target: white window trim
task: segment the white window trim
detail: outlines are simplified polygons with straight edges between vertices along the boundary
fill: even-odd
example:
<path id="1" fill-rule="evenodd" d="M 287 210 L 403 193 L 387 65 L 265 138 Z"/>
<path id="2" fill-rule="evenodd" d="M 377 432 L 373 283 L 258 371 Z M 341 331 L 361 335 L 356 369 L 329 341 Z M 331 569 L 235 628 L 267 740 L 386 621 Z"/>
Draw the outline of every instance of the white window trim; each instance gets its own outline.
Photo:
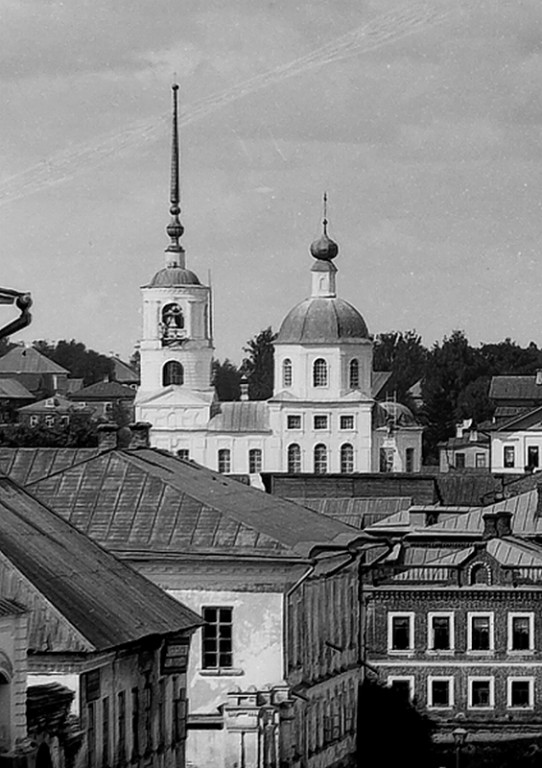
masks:
<path id="1" fill-rule="evenodd" d="M 342 432 L 355 432 L 355 418 L 354 414 L 340 414 L 339 417 L 339 430 Z M 345 417 L 352 418 L 352 422 L 353 426 L 351 427 L 342 427 L 341 425 L 341 421 L 343 417 Z"/>
<path id="2" fill-rule="evenodd" d="M 455 630 L 454 611 L 437 611 L 435 612 L 429 612 L 427 616 L 427 651 L 432 654 L 449 654 L 455 652 Z M 435 649 L 433 645 L 432 618 L 449 618 L 450 636 L 450 648 L 445 650 Z"/>
<path id="3" fill-rule="evenodd" d="M 301 431 L 303 428 L 303 418 L 302 414 L 294 413 L 290 413 L 292 414 L 286 414 L 286 429 L 289 431 Z M 300 421 L 300 426 L 298 427 L 289 427 L 288 424 L 288 418 L 290 417 L 298 417 Z"/>
<path id="4" fill-rule="evenodd" d="M 535 678 L 528 676 L 516 676 L 507 678 L 507 708 L 517 711 L 525 711 L 534 709 L 534 694 Z M 515 682 L 529 682 L 529 703 L 527 707 L 512 705 L 512 684 Z"/>
<path id="5" fill-rule="evenodd" d="M 468 708 L 478 711 L 486 711 L 494 709 L 495 705 L 495 684 L 494 677 L 490 676 L 468 676 Z M 472 697 L 472 684 L 475 682 L 483 682 L 489 682 L 489 705 L 485 707 L 473 706 Z"/>
<path id="6" fill-rule="evenodd" d="M 387 677 L 387 686 L 391 688 L 393 682 L 408 682 L 409 686 L 409 698 L 412 702 L 414 698 L 415 688 L 415 677 L 410 675 L 392 675 Z"/>
<path id="7" fill-rule="evenodd" d="M 408 655 L 414 653 L 414 630 L 415 612 L 388 612 L 388 653 L 395 655 Z M 410 641 L 408 649 L 393 649 L 393 618 L 403 618 L 405 617 L 409 618 L 409 639 Z"/>
<path id="8" fill-rule="evenodd" d="M 470 654 L 480 655 L 489 654 L 494 652 L 494 612 L 482 611 L 475 612 L 467 612 L 467 653 Z M 487 615 L 490 619 L 489 624 L 490 635 L 489 640 L 489 649 L 485 650 L 472 649 L 472 619 L 479 617 L 486 617 Z"/>
<path id="9" fill-rule="evenodd" d="M 454 696 L 455 691 L 454 688 L 454 676 L 429 676 L 427 680 L 427 707 L 431 709 L 445 710 L 454 708 L 455 697 Z M 441 682 L 443 681 L 448 682 L 449 697 L 449 701 L 447 705 L 434 705 L 432 699 L 432 682 Z"/>
<path id="10" fill-rule="evenodd" d="M 534 635 L 534 612 L 510 612 L 508 615 L 508 641 L 507 646 L 509 653 L 516 654 L 524 654 L 533 652 L 535 648 Z M 529 648 L 525 650 L 513 649 L 513 618 L 529 618 Z"/>
<path id="11" fill-rule="evenodd" d="M 331 415 L 328 411 L 324 413 L 313 413 L 312 418 L 312 426 L 313 432 L 320 434 L 326 432 L 331 432 Z M 325 417 L 326 421 L 326 426 L 322 428 L 316 428 L 315 421 L 319 417 Z"/>

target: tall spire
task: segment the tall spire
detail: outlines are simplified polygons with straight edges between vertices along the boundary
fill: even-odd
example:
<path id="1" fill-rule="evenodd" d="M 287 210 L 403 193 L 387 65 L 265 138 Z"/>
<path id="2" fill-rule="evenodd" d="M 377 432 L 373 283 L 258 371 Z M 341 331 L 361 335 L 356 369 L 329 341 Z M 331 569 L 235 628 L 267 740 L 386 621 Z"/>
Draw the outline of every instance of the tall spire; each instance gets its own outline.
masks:
<path id="1" fill-rule="evenodd" d="M 323 232 L 327 237 L 327 226 L 328 222 L 327 217 L 327 193 L 328 192 L 324 191 L 323 196 Z"/>
<path id="2" fill-rule="evenodd" d="M 170 193 L 170 209 L 171 219 L 165 230 L 172 241 L 166 250 L 166 267 L 185 267 L 185 252 L 179 241 L 184 231 L 179 216 L 180 212 L 179 169 L 179 140 L 178 117 L 178 94 L 179 88 L 178 84 L 173 84 L 172 89 L 173 106 L 172 133 L 171 170 Z"/>

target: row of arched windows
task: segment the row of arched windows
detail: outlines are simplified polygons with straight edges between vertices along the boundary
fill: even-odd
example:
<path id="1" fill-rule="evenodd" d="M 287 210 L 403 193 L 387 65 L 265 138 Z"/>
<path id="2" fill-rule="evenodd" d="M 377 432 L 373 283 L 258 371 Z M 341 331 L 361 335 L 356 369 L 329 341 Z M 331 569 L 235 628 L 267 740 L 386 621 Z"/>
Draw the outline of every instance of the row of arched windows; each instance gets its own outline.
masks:
<path id="1" fill-rule="evenodd" d="M 312 373 L 312 383 L 314 388 L 327 387 L 329 379 L 329 369 L 327 361 L 323 358 L 318 358 L 313 362 Z M 287 358 L 282 362 L 282 384 L 284 388 L 292 387 L 293 382 L 293 367 L 291 359 Z M 349 388 L 354 389 L 359 388 L 359 360 L 354 358 L 349 362 Z"/>
<path id="2" fill-rule="evenodd" d="M 324 443 L 318 443 L 313 450 L 313 470 L 314 474 L 326 474 L 328 471 L 328 448 Z M 287 472 L 293 474 L 302 472 L 302 459 L 301 448 L 299 444 L 294 443 L 289 445 L 287 451 Z M 349 443 L 343 443 L 340 448 L 340 473 L 349 474 L 354 472 L 354 447 Z"/>
<path id="3" fill-rule="evenodd" d="M 248 453 L 248 457 L 249 473 L 252 474 L 258 473 L 262 471 L 262 449 L 250 449 Z M 224 474 L 231 473 L 232 469 L 231 453 L 231 449 L 218 449 L 218 471 Z"/>

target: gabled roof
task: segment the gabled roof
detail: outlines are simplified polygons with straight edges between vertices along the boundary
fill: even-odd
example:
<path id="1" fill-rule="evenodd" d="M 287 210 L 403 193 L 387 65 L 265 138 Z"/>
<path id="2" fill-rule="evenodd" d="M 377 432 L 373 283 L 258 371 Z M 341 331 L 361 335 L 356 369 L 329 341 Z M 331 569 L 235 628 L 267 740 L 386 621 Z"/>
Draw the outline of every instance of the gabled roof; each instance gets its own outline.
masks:
<path id="1" fill-rule="evenodd" d="M 138 373 L 131 366 L 120 359 L 114 356 L 110 358 L 113 363 L 113 376 L 114 380 L 122 384 L 138 384 L 140 379 Z"/>
<path id="2" fill-rule="evenodd" d="M 64 413 L 78 412 L 80 413 L 91 412 L 91 409 L 83 407 L 64 396 L 58 394 L 27 405 L 18 409 L 19 413 L 27 414 Z"/>
<path id="3" fill-rule="evenodd" d="M 542 385 L 536 385 L 536 375 L 525 376 L 519 375 L 513 375 L 509 376 L 496 376 L 492 377 L 490 386 L 489 395 L 490 399 L 497 400 L 519 400 L 542 401 Z"/>
<path id="4" fill-rule="evenodd" d="M 7 379 L 0 378 L 0 399 L 27 400 L 32 400 L 34 396 L 22 383 L 15 379 L 5 378 Z"/>
<path id="5" fill-rule="evenodd" d="M 399 510 L 405 510 L 411 506 L 412 500 L 408 497 L 386 497 L 384 498 L 308 498 L 303 500 L 304 506 L 326 515 L 334 519 L 358 529 L 365 529 L 380 521 L 387 519 Z"/>
<path id="6" fill-rule="evenodd" d="M 237 401 L 235 402 L 223 402 L 216 405 L 218 412 L 209 420 L 208 427 L 209 431 L 240 433 L 241 432 L 270 432 L 268 409 L 266 401 Z"/>
<path id="7" fill-rule="evenodd" d="M 479 432 L 476 440 L 471 439 L 470 435 L 468 434 L 461 437 L 452 437 L 445 441 L 438 442 L 438 446 L 441 448 L 453 449 L 453 450 L 472 447 L 490 449 L 490 437 Z"/>
<path id="8" fill-rule="evenodd" d="M 377 371 L 371 371 L 371 393 L 373 398 L 377 398 L 382 392 L 391 377 L 391 372 Z"/>
<path id="9" fill-rule="evenodd" d="M 68 375 L 68 371 L 42 354 L 33 347 L 25 347 L 19 346 L 13 348 L 2 357 L 0 359 L 0 373 L 14 373 L 18 374 L 22 373 L 41 374 L 63 374 Z"/>
<path id="10" fill-rule="evenodd" d="M 513 415 L 510 419 L 501 421 L 499 424 L 493 427 L 493 432 L 504 431 L 514 431 L 532 429 L 542 429 L 542 405 L 530 409 L 524 410 L 521 413 Z"/>
<path id="11" fill-rule="evenodd" d="M 183 461 L 156 449 L 108 451 L 28 485 L 32 492 L 83 531 L 114 551 L 148 556 L 160 554 L 229 555 L 244 557 L 305 559 L 317 548 L 345 547 L 368 538 L 355 529 L 292 502 L 270 495 L 188 461 Z"/>
<path id="12" fill-rule="evenodd" d="M 101 381 L 78 390 L 70 395 L 71 399 L 75 401 L 81 400 L 86 401 L 96 400 L 99 401 L 103 400 L 122 399 L 133 400 L 135 397 L 135 391 L 131 388 L 114 381 Z"/>
<path id="13" fill-rule="evenodd" d="M 71 634 L 61 633 L 47 650 L 57 652 L 74 650 L 74 640 L 77 650 L 101 651 L 138 641 L 146 637 L 182 631 L 198 626 L 202 622 L 198 616 L 126 564 L 120 561 L 8 478 L 0 478 L 0 557 L 3 567 L 11 566 L 24 578 L 24 585 L 2 583 L 5 595 L 11 588 L 18 592 L 30 589 L 39 600 L 45 600 L 47 605 L 37 612 L 35 603 L 30 616 L 30 650 L 43 650 L 44 622 L 43 610 L 51 609 L 71 627 Z M 47 644 L 52 639 L 47 633 Z"/>

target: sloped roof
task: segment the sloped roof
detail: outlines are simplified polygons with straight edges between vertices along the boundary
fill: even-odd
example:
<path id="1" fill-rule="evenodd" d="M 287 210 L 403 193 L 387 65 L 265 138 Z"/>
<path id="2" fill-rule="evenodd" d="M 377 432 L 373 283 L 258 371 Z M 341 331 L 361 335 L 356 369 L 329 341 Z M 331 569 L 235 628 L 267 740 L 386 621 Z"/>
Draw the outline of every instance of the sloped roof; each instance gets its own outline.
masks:
<path id="1" fill-rule="evenodd" d="M 49 475 L 63 470 L 95 456 L 100 453 L 100 448 L 13 448 L 0 446 L 0 472 L 8 476 L 16 482 L 24 486 L 28 483 L 34 482 Z"/>
<path id="2" fill-rule="evenodd" d="M 412 502 L 411 498 L 405 497 L 387 497 L 383 498 L 310 498 L 304 499 L 303 504 L 307 507 L 353 527 L 359 529 L 364 529 L 392 515 L 398 511 L 408 509 Z"/>
<path id="3" fill-rule="evenodd" d="M 0 398 L 12 399 L 29 400 L 33 399 L 34 396 L 19 380 L 6 378 L 7 379 L 0 378 Z"/>
<path id="4" fill-rule="evenodd" d="M 492 377 L 490 386 L 489 395 L 490 399 L 498 400 L 502 399 L 542 401 L 542 385 L 536 385 L 536 376 L 532 375 L 528 376 L 514 375 L 509 376 L 496 376 Z"/>
<path id="5" fill-rule="evenodd" d="M 347 546 L 367 537 L 349 526 L 301 506 L 250 487 L 189 461 L 183 461 L 156 449 L 108 451 L 29 485 L 32 492 L 80 529 L 110 549 L 122 553 L 218 554 L 296 559 L 308 557 L 314 548 Z"/>
<path id="6" fill-rule="evenodd" d="M 538 406 L 533 408 L 522 409 L 522 412 L 514 415 L 510 418 L 505 420 L 501 420 L 498 425 L 493 426 L 493 431 L 514 431 L 524 429 L 529 429 L 534 427 L 539 429 L 542 421 L 542 406 Z"/>
<path id="7" fill-rule="evenodd" d="M 413 506 L 407 509 L 404 509 L 395 514 L 378 521 L 371 525 L 371 531 L 408 531 L 428 527 L 433 528 L 434 524 L 430 526 L 427 525 L 427 521 L 428 515 L 433 514 L 438 515 L 438 519 L 442 522 L 459 514 L 465 514 L 467 509 L 478 509 L 476 508 L 470 508 L 449 506 L 427 505 Z"/>
<path id="8" fill-rule="evenodd" d="M 385 387 L 391 377 L 391 372 L 375 371 L 371 371 L 371 393 L 373 398 L 377 398 L 382 391 Z"/>
<path id="9" fill-rule="evenodd" d="M 490 437 L 479 432 L 476 440 L 472 440 L 469 435 L 461 436 L 463 437 L 452 437 L 445 441 L 438 442 L 438 447 L 444 447 L 450 449 L 468 448 L 469 447 L 485 448 L 489 449 L 490 445 Z"/>
<path id="10" fill-rule="evenodd" d="M 186 630 L 202 623 L 198 616 L 126 564 L 120 561 L 12 481 L 5 477 L 0 479 L 0 553 L 47 602 L 71 625 L 88 651 L 100 651 L 140 640 L 148 636 Z M 30 649 L 36 649 L 36 640 L 43 633 L 42 620 L 31 610 L 30 623 Z M 61 647 L 48 648 L 54 651 L 70 651 L 69 644 L 61 643 Z"/>
<path id="11" fill-rule="evenodd" d="M 19 346 L 13 348 L 2 357 L 0 359 L 0 372 L 16 373 L 49 374 L 69 374 L 67 370 L 45 356 L 33 347 L 25 347 Z"/>
<path id="12" fill-rule="evenodd" d="M 236 401 L 234 402 L 222 402 L 215 405 L 218 411 L 210 420 L 207 427 L 209 431 L 238 433 L 245 432 L 270 432 L 268 407 L 266 401 Z"/>
<path id="13" fill-rule="evenodd" d="M 64 396 L 58 394 L 29 404 L 18 409 L 18 413 L 31 413 L 35 414 L 44 413 L 61 413 L 80 412 L 78 413 L 92 412 L 92 410 L 81 406 Z"/>
<path id="14" fill-rule="evenodd" d="M 378 428 L 387 426 L 391 423 L 398 427 L 406 428 L 411 427 L 422 427 L 412 413 L 409 408 L 401 403 L 393 401 L 382 401 L 375 404 L 373 411 L 373 427 Z"/>
<path id="15" fill-rule="evenodd" d="M 276 339 L 275 344 L 316 344 L 355 343 L 369 338 L 369 333 L 364 319 L 355 307 L 340 297 L 311 297 L 301 302 L 291 309 L 282 322 Z"/>
<path id="16" fill-rule="evenodd" d="M 83 378 L 68 378 L 66 382 L 66 392 L 71 394 L 76 392 L 80 390 L 83 386 Z"/>
<path id="17" fill-rule="evenodd" d="M 492 500 L 492 496 L 496 493 L 502 491 L 502 481 L 489 472 L 477 473 L 455 473 L 435 474 L 435 481 L 440 502 L 447 506 L 479 506 Z"/>
<path id="18" fill-rule="evenodd" d="M 128 364 L 116 357 L 111 357 L 113 364 L 113 376 L 114 380 L 122 384 L 130 383 L 135 384 L 139 383 L 140 378 L 137 372 Z"/>
<path id="19" fill-rule="evenodd" d="M 82 400 L 86 401 L 95 400 L 126 399 L 135 399 L 135 391 L 131 388 L 114 381 L 101 381 L 78 390 L 70 395 L 72 400 Z"/>

